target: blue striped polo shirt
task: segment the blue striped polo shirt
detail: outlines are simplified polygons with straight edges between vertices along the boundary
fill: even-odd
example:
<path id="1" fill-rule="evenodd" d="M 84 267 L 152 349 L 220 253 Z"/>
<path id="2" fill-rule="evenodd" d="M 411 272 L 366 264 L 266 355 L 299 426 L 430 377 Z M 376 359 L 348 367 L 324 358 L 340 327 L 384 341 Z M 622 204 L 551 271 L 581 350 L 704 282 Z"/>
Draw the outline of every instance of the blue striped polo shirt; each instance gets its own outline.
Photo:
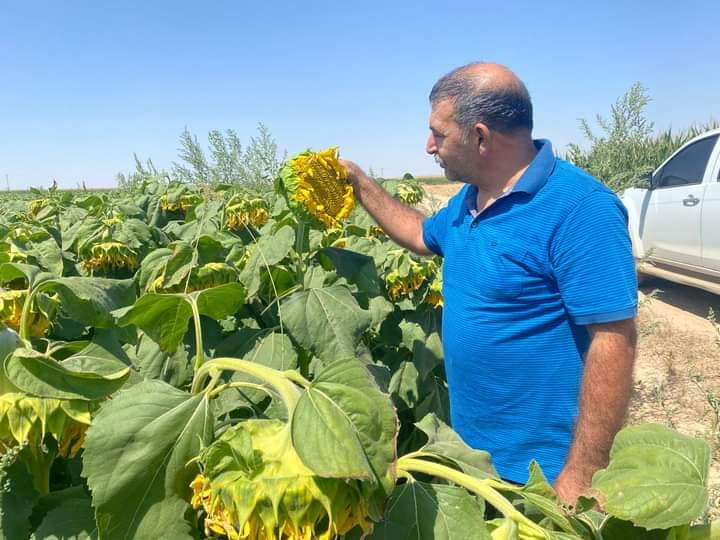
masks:
<path id="1" fill-rule="evenodd" d="M 583 360 L 590 342 L 586 325 L 634 318 L 637 306 L 637 283 L 625 208 L 612 191 L 582 170 L 554 156 L 550 142 L 534 141 L 539 152 L 513 188 L 481 213 L 476 212 L 477 187 L 467 184 L 442 209 L 422 223 L 425 246 L 444 259 L 442 337 L 450 398 L 452 426 L 470 446 L 489 451 L 501 477 L 520 483 L 527 482 L 529 461 L 537 460 L 551 483 L 555 481 L 567 457 L 578 412 Z"/>

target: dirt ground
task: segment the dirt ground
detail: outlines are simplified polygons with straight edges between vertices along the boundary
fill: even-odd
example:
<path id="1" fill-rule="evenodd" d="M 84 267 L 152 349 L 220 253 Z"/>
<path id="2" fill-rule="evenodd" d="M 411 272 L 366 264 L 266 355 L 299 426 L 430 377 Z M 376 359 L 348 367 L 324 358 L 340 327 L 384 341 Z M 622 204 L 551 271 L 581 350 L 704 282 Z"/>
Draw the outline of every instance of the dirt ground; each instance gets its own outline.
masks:
<path id="1" fill-rule="evenodd" d="M 702 438 L 710 445 L 713 455 L 708 482 L 710 498 L 706 518 L 714 520 L 720 519 L 720 328 L 707 318 L 711 308 L 720 318 L 720 297 L 701 290 L 650 277 L 640 286 L 638 325 L 639 334 L 633 393 L 626 424 L 652 422 L 669 426 L 685 434 Z M 425 210 L 434 210 L 444 205 L 445 201 L 459 189 L 459 184 L 425 185 L 428 196 L 424 204 Z"/>

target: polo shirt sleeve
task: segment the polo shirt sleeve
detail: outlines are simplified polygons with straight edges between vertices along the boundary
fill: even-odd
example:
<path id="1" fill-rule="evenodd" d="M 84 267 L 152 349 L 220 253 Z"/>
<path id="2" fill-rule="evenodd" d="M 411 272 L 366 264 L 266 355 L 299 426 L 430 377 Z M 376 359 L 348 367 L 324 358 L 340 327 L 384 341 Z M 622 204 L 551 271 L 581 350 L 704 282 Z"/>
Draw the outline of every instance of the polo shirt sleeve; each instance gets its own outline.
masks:
<path id="1" fill-rule="evenodd" d="M 428 249 L 437 255 L 444 256 L 444 251 L 443 247 L 448 227 L 448 207 L 446 206 L 438 211 L 434 214 L 423 221 L 423 239 L 425 244 Z"/>
<path id="2" fill-rule="evenodd" d="M 626 210 L 617 196 L 609 191 L 597 190 L 585 197 L 569 214 L 558 230 L 550 248 L 550 258 L 559 290 L 568 312 L 574 323 L 584 325 L 618 321 L 634 317 L 637 310 L 637 275 L 628 230 Z"/>

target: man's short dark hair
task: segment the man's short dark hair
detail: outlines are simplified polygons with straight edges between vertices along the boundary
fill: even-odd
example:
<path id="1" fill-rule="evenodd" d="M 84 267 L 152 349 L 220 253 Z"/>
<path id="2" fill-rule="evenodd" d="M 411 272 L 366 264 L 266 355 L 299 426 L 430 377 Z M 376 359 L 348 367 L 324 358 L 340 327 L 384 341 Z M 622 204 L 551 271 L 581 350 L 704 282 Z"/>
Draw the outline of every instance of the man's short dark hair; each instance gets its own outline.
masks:
<path id="1" fill-rule="evenodd" d="M 533 122 L 532 103 L 526 87 L 518 78 L 516 84 L 504 85 L 493 84 L 486 76 L 469 73 L 469 68 L 484 63 L 473 63 L 454 69 L 436 82 L 431 91 L 429 98 L 431 103 L 447 98 L 452 99 L 455 107 L 455 120 L 465 133 L 469 134 L 477 123 L 485 123 L 490 129 L 502 132 L 512 132 L 522 129 L 532 130 Z"/>

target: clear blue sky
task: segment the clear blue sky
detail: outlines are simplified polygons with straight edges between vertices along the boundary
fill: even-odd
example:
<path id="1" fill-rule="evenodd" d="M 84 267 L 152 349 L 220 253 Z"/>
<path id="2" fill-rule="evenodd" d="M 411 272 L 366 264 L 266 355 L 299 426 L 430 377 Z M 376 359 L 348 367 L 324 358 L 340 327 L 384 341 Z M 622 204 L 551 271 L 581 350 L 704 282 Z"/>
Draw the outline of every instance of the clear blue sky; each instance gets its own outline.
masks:
<path id="1" fill-rule="evenodd" d="M 116 172 L 132 170 L 133 151 L 165 168 L 177 159 L 178 136 L 186 126 L 204 141 L 208 130 L 234 128 L 245 142 L 263 121 L 283 149 L 293 152 L 339 144 L 342 155 L 387 176 L 410 171 L 417 174 L 441 174 L 439 169 L 424 152 L 428 111 L 427 94 L 437 78 L 454 67 L 475 60 L 493 60 L 510 66 L 526 83 L 535 104 L 535 136 L 549 138 L 562 154 L 567 143 L 583 141 L 577 120 L 608 112 L 611 104 L 637 80 L 646 85 L 653 100 L 646 112 L 658 128 L 677 127 L 720 118 L 720 2 L 715 0 L 680 2 L 651 1 L 555 2 L 418 1 L 386 2 L 281 2 L 81 1 L 13 2 L 0 0 L 0 187 L 4 188 L 7 173 L 12 188 L 49 185 L 52 179 L 69 188 L 84 180 L 88 186 L 112 186 Z"/>

